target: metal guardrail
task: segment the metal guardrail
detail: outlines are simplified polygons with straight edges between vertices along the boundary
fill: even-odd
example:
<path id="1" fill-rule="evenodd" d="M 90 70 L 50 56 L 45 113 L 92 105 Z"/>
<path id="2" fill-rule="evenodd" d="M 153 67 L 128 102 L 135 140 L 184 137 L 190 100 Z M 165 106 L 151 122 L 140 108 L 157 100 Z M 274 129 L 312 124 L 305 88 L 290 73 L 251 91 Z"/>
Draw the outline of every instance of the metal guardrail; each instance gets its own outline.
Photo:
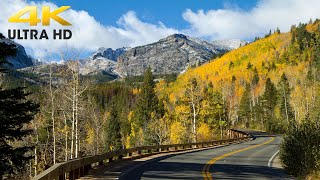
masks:
<path id="1" fill-rule="evenodd" d="M 102 165 L 104 160 L 108 160 L 108 162 L 112 162 L 115 159 L 122 159 L 124 156 L 141 155 L 145 152 L 144 154 L 165 151 L 171 151 L 193 149 L 199 148 L 210 147 L 238 141 L 245 140 L 251 138 L 250 134 L 237 130 L 233 129 L 229 129 L 227 133 L 231 139 L 219 140 L 208 142 L 181 144 L 166 145 L 146 146 L 138 147 L 127 149 L 121 149 L 116 151 L 108 152 L 103 154 L 85 157 L 55 164 L 48 169 L 33 178 L 33 180 L 63 180 L 68 179 L 73 180 L 82 177 L 87 174 L 92 167 L 92 165 L 98 163 Z"/>

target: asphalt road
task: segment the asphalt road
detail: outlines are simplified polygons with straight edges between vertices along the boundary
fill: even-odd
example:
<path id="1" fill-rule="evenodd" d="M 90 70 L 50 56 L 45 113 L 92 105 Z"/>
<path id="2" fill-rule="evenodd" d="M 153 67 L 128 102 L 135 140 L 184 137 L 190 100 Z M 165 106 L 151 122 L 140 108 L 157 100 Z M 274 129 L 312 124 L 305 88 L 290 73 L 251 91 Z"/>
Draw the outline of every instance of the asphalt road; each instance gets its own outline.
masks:
<path id="1" fill-rule="evenodd" d="M 279 145 L 281 140 L 281 136 L 272 136 L 264 133 L 254 132 L 250 132 L 255 136 L 254 140 L 242 143 L 229 145 L 222 147 L 204 150 L 201 150 L 193 152 L 170 156 L 154 161 L 148 162 L 143 165 L 133 169 L 133 170 L 123 173 L 120 177 L 120 179 L 128 179 L 132 180 L 139 179 L 147 180 L 164 179 L 214 179 L 281 179 L 292 179 L 285 173 L 283 169 L 272 167 L 273 157 L 279 149 Z"/>

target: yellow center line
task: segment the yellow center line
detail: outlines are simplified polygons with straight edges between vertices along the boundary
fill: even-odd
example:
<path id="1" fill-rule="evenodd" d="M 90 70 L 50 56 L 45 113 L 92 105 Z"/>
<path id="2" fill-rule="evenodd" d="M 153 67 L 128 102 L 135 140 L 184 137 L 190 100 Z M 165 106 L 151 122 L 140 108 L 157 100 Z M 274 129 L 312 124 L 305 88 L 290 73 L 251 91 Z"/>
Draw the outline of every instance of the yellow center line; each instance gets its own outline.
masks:
<path id="1" fill-rule="evenodd" d="M 266 144 L 270 143 L 276 139 L 273 137 L 268 141 L 261 144 L 259 144 L 245 148 L 228 153 L 222 155 L 214 158 L 207 162 L 207 163 L 204 167 L 202 171 L 202 175 L 205 180 L 213 180 L 212 174 L 210 172 L 210 168 L 215 162 L 224 158 L 228 156 L 234 155 L 234 154 L 238 153 L 251 149 L 256 148 L 260 146 L 266 145 Z"/>

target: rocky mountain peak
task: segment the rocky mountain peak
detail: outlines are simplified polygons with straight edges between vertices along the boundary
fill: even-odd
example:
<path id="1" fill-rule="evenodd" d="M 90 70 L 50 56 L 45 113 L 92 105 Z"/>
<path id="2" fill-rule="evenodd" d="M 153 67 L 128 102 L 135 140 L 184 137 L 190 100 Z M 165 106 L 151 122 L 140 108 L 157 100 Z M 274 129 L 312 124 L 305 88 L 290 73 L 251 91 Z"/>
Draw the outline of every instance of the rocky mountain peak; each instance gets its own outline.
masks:
<path id="1" fill-rule="evenodd" d="M 178 40 L 179 39 L 188 40 L 188 37 L 186 35 L 180 34 L 173 34 L 164 39 L 161 40 L 163 41 Z"/>
<path id="2" fill-rule="evenodd" d="M 197 66 L 204 63 L 208 61 L 218 54 L 223 53 L 229 50 L 227 48 L 214 45 L 206 41 L 200 40 L 201 39 L 192 38 L 182 34 L 174 34 L 169 36 L 154 43 L 136 47 L 129 50 L 122 55 L 118 59 L 118 64 L 116 70 L 121 76 L 133 76 L 142 75 L 148 66 L 150 66 L 155 74 L 178 74 L 182 72 L 190 66 Z"/>
<path id="3" fill-rule="evenodd" d="M 80 72 L 85 75 L 90 74 L 96 74 L 102 71 L 111 74 L 115 74 L 114 70 L 116 66 L 118 57 L 125 53 L 126 52 L 128 48 L 119 48 L 114 50 L 111 48 L 99 48 L 92 56 L 87 59 L 79 61 L 81 62 L 81 68 Z"/>
<path id="4" fill-rule="evenodd" d="M 16 46 L 17 50 L 16 54 L 17 55 L 8 57 L 5 59 L 13 65 L 13 68 L 18 69 L 33 66 L 33 61 L 31 57 L 27 55 L 25 50 L 23 46 L 10 40 L 6 38 L 1 34 L 0 35 L 0 43 L 12 44 L 12 45 Z"/>
<path id="5" fill-rule="evenodd" d="M 102 58 L 110 60 L 117 61 L 117 58 L 124 53 L 127 49 L 128 48 L 119 48 L 114 50 L 111 48 L 105 48 L 101 47 L 103 48 L 99 48 L 97 52 L 96 52 L 92 55 L 91 59 L 95 59 Z"/>
<path id="6" fill-rule="evenodd" d="M 216 40 L 212 42 L 213 45 L 223 47 L 230 50 L 236 49 L 250 42 L 243 41 L 239 39 L 229 39 L 227 40 Z"/>

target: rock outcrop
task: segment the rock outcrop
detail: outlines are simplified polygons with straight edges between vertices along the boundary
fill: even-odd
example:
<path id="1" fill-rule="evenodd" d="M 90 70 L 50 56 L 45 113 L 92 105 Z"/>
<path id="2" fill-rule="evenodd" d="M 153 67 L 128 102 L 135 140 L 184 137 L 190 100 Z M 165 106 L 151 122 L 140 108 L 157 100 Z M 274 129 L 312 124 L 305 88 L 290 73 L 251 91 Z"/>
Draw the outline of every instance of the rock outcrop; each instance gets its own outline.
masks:
<path id="1" fill-rule="evenodd" d="M 190 66 L 197 66 L 206 62 L 213 58 L 214 56 L 224 52 L 228 50 L 227 48 L 218 46 L 202 40 L 194 38 L 189 37 L 182 34 L 174 34 L 169 36 L 154 43 L 138 47 L 132 48 L 126 52 L 118 58 L 118 64 L 116 70 L 121 76 L 135 76 L 142 75 L 149 65 L 152 69 L 154 74 L 177 74 L 182 72 Z"/>
<path id="2" fill-rule="evenodd" d="M 8 56 L 6 60 L 12 64 L 13 68 L 18 69 L 33 66 L 33 61 L 31 57 L 27 55 L 25 50 L 23 46 L 10 40 L 5 38 L 4 36 L 0 34 L 0 43 L 13 44 L 17 49 L 16 55 L 14 56 Z"/>

